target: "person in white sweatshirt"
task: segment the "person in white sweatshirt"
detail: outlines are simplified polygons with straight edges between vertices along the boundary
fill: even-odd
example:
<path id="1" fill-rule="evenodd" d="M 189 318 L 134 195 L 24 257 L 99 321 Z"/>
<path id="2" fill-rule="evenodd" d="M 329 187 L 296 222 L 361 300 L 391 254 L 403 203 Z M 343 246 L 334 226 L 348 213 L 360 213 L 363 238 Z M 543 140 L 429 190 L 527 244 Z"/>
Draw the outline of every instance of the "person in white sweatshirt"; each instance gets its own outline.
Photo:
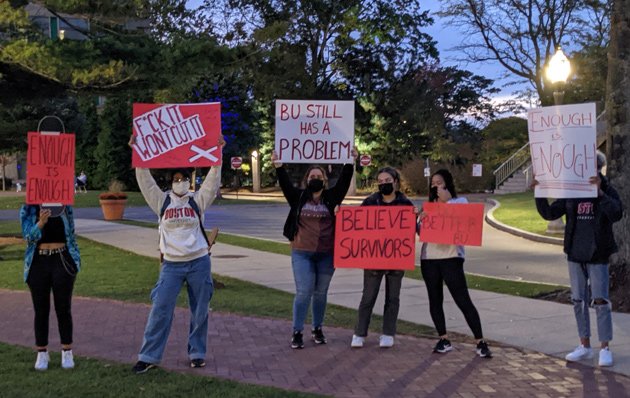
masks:
<path id="1" fill-rule="evenodd" d="M 479 315 L 470 297 L 463 268 L 465 252 L 463 246 L 455 245 L 430 243 L 424 242 L 421 249 L 421 272 L 427 289 L 431 316 L 440 337 L 433 351 L 442 354 L 452 350 L 452 345 L 448 338 L 443 307 L 443 283 L 447 286 L 456 304 L 463 314 L 477 341 L 476 353 L 483 358 L 491 358 L 492 354 L 483 338 L 481 323 Z M 429 202 L 437 202 L 455 205 L 469 202 L 464 198 L 458 197 L 455 189 L 453 177 L 448 170 L 442 169 L 435 172 L 431 177 L 431 188 L 429 194 Z M 427 215 L 423 212 L 420 216 L 422 220 Z"/>
<path id="2" fill-rule="evenodd" d="M 156 183 L 149 170 L 144 168 L 136 168 L 136 178 L 141 191 L 148 205 L 159 217 L 159 246 L 162 257 L 162 264 L 159 278 L 151 294 L 152 306 L 145 329 L 143 342 L 138 357 L 138 361 L 131 370 L 135 373 L 141 374 L 157 366 L 161 361 L 171 327 L 177 296 L 186 281 L 191 316 L 189 332 L 188 353 L 191 367 L 196 368 L 205 366 L 208 320 L 208 307 L 213 291 L 213 285 L 208 243 L 203 230 L 204 211 L 215 199 L 220 183 L 221 165 L 211 168 L 199 190 L 194 193 L 190 193 L 191 181 L 188 170 L 176 170 L 171 173 L 171 190 L 163 192 Z M 218 143 L 222 147 L 225 142 L 221 136 Z"/>

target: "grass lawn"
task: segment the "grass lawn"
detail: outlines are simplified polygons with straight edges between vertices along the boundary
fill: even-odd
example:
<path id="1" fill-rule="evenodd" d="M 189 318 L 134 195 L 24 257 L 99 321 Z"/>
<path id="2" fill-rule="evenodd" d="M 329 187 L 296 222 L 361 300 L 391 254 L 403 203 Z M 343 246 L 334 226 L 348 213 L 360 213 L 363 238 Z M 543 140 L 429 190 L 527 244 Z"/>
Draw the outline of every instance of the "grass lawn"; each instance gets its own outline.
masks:
<path id="1" fill-rule="evenodd" d="M 277 388 L 258 386 L 210 377 L 199 377 L 194 375 L 169 372 L 159 368 L 139 377 L 131 372 L 129 365 L 86 358 L 80 358 L 75 369 L 68 371 L 62 370 L 58 365 L 60 361 L 60 353 L 51 352 L 51 368 L 45 372 L 37 372 L 33 368 L 34 355 L 32 349 L 13 346 L 0 343 L 0 395 L 4 397 L 27 397 L 31 398 L 46 397 L 113 397 L 117 398 L 128 397 L 291 397 L 316 397 L 316 395 L 286 391 Z"/>
<path id="2" fill-rule="evenodd" d="M 79 193 L 75 194 L 75 202 L 74 207 L 80 208 L 87 207 L 100 207 L 98 196 L 102 191 L 89 191 L 86 193 Z M 0 209 L 19 209 L 24 202 L 26 196 L 5 196 L 0 198 Z M 279 203 L 272 200 L 268 201 L 241 199 L 217 199 L 213 205 L 244 204 Z M 145 200 L 140 192 L 127 192 L 128 198 L 127 206 L 145 206 L 146 204 Z"/>
<path id="3" fill-rule="evenodd" d="M 494 213 L 495 218 L 499 221 L 505 224 L 527 231 L 543 235 L 554 236 L 558 237 L 559 235 L 545 234 L 547 227 L 548 221 L 544 220 L 537 212 L 533 192 L 528 192 L 493 196 L 493 199 L 499 201 L 501 205 Z"/>

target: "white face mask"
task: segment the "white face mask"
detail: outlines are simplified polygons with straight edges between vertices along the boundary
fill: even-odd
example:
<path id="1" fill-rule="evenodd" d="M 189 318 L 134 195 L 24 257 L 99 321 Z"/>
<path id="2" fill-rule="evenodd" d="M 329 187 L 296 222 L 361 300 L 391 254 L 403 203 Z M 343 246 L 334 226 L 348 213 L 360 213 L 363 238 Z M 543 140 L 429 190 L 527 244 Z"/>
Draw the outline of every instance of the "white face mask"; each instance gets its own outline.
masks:
<path id="1" fill-rule="evenodd" d="M 187 181 L 182 181 L 180 182 L 173 182 L 172 187 L 172 191 L 176 194 L 180 196 L 182 196 L 186 194 L 189 190 L 190 183 Z"/>

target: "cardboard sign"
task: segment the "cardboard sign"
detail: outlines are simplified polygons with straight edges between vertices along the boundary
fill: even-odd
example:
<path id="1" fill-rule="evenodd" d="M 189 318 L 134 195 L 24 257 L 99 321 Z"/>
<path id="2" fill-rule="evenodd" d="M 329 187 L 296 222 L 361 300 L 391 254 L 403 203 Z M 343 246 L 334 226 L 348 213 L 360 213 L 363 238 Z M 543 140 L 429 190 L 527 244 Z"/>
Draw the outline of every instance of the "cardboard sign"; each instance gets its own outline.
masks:
<path id="1" fill-rule="evenodd" d="M 484 204 L 452 204 L 433 202 L 424 202 L 422 209 L 427 215 L 422 221 L 420 233 L 420 241 L 425 242 L 443 244 L 449 244 L 475 246 L 481 246 L 482 239 L 484 208 Z"/>
<path id="2" fill-rule="evenodd" d="M 336 216 L 334 263 L 335 268 L 354 268 L 388 270 L 410 270 L 414 269 L 415 249 L 416 217 L 412 206 L 362 206 L 358 207 L 341 207 Z"/>
<path id="3" fill-rule="evenodd" d="M 133 104 L 133 132 L 137 142 L 133 145 L 132 162 L 132 167 L 159 168 L 198 167 L 206 167 L 221 164 L 221 149 L 218 143 L 221 132 L 221 116 L 220 103 L 201 103 L 197 104 Z"/>
<path id="4" fill-rule="evenodd" d="M 63 205 L 72 205 L 74 201 L 75 142 L 75 134 L 68 134 L 41 132 L 28 132 L 26 202 L 28 204 Z"/>
<path id="5" fill-rule="evenodd" d="M 275 112 L 275 148 L 280 162 L 287 163 L 322 163 L 326 164 L 339 163 L 354 163 L 351 153 L 354 143 L 354 101 L 277 100 Z"/>
<path id="6" fill-rule="evenodd" d="M 597 197 L 597 187 L 589 182 L 589 178 L 597 175 L 596 162 L 596 111 L 594 103 L 545 107 L 528 111 L 528 125 L 531 157 L 534 177 L 539 182 L 535 189 L 535 197 L 570 198 L 578 198 Z"/>

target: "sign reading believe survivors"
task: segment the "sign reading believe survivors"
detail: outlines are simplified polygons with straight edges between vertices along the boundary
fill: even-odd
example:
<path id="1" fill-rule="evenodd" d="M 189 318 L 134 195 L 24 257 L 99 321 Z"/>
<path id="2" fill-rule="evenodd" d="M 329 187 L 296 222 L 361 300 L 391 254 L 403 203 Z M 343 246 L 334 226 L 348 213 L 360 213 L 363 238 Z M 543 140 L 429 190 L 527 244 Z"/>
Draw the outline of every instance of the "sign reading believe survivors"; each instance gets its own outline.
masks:
<path id="1" fill-rule="evenodd" d="M 72 205 L 74 201 L 75 142 L 75 135 L 56 132 L 28 132 L 26 201 L 27 204 L 51 204 Z"/>
<path id="2" fill-rule="evenodd" d="M 416 215 L 412 206 L 371 206 L 349 207 L 342 206 L 337 213 L 336 218 L 334 260 L 334 267 L 341 268 L 383 269 L 396 270 L 414 270 L 415 254 Z"/>
<path id="3" fill-rule="evenodd" d="M 133 167 L 160 168 L 193 167 L 206 167 L 221 164 L 221 149 L 218 144 L 219 137 L 221 133 L 221 116 L 220 103 L 195 103 L 193 104 L 133 104 L 133 133 L 136 138 L 133 148 L 132 163 Z"/>
<path id="4" fill-rule="evenodd" d="M 275 111 L 275 149 L 278 154 L 279 160 L 285 163 L 354 163 L 351 153 L 354 143 L 354 101 L 277 100 Z"/>

